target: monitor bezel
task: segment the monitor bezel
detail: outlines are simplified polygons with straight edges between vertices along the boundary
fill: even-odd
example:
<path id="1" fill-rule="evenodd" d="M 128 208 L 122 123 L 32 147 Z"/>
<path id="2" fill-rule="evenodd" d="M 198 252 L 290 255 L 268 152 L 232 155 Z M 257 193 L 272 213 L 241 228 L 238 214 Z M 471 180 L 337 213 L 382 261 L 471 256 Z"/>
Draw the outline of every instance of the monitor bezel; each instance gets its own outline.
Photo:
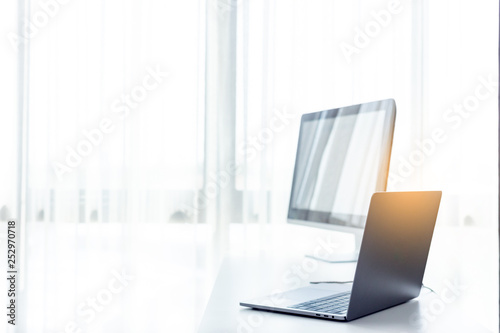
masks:
<path id="1" fill-rule="evenodd" d="M 357 227 L 349 225 L 335 224 L 328 221 L 333 217 L 329 212 L 325 212 L 293 208 L 292 203 L 293 195 L 296 184 L 296 179 L 298 152 L 301 142 L 303 127 L 303 123 L 323 118 L 333 118 L 338 116 L 341 109 L 340 117 L 354 114 L 358 114 L 363 107 L 375 111 L 385 111 L 383 130 L 385 134 L 386 141 L 381 150 L 381 156 L 379 168 L 379 173 L 376 188 L 374 192 L 381 192 L 386 191 L 388 179 L 391 154 L 393 141 L 396 112 L 396 104 L 394 99 L 384 99 L 370 102 L 320 111 L 304 114 L 302 115 L 297 146 L 294 169 L 287 219 L 287 223 L 351 232 L 362 232 L 365 227 Z M 358 215 L 351 215 L 351 218 L 366 220 L 366 216 Z"/>

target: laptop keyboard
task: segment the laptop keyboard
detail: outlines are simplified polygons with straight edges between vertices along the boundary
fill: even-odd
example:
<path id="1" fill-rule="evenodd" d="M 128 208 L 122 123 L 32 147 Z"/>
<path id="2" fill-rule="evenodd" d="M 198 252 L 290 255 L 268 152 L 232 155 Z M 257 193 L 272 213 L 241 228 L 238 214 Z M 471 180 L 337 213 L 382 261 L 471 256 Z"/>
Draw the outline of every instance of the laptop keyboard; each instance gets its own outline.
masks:
<path id="1" fill-rule="evenodd" d="M 328 313 L 341 314 L 345 313 L 347 310 L 350 298 L 350 292 L 345 292 L 347 293 L 338 294 L 331 296 L 297 304 L 289 307 L 291 308 L 309 311 Z"/>

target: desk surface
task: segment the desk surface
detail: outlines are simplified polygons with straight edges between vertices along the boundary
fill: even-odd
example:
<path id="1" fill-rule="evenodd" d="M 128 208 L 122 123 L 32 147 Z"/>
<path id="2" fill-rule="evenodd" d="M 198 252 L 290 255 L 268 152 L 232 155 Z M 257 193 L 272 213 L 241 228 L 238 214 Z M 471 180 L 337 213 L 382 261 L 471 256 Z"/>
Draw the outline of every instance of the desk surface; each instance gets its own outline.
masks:
<path id="1" fill-rule="evenodd" d="M 482 324 L 488 302 L 477 302 L 483 297 L 480 293 L 489 293 L 470 284 L 476 277 L 460 273 L 465 267 L 456 267 L 456 258 L 443 262 L 443 257 L 449 256 L 449 251 L 456 251 L 448 246 L 440 253 L 435 250 L 428 266 L 440 267 L 424 278 L 424 282 L 436 290 L 435 294 L 424 288 L 419 297 L 409 302 L 348 323 L 254 310 L 239 306 L 240 301 L 268 295 L 277 291 L 283 291 L 306 285 L 311 281 L 337 280 L 352 280 L 356 263 L 331 264 L 319 262 L 300 255 L 293 251 L 284 256 L 275 252 L 248 253 L 244 255 L 228 255 L 223 262 L 198 332 L 245 332 L 326 332 L 492 332 Z M 460 248 L 461 244 L 455 234 L 454 243 Z M 489 291 L 498 295 L 497 289 Z M 469 309 L 476 307 L 474 314 Z M 457 256 L 461 253 L 452 252 Z M 463 264 L 467 261 L 457 261 Z"/>

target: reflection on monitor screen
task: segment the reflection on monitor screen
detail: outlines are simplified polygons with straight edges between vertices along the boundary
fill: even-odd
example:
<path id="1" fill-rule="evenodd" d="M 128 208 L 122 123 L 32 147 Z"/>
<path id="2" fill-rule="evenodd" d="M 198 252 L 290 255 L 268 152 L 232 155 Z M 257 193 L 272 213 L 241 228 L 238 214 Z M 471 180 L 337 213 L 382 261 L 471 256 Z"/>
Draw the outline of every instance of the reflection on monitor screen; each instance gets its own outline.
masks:
<path id="1" fill-rule="evenodd" d="M 386 100 L 303 115 L 301 126 L 290 203 L 289 218 L 362 228 L 364 224 L 371 196 L 374 192 L 385 190 L 393 132 L 395 109 L 394 100 Z"/>

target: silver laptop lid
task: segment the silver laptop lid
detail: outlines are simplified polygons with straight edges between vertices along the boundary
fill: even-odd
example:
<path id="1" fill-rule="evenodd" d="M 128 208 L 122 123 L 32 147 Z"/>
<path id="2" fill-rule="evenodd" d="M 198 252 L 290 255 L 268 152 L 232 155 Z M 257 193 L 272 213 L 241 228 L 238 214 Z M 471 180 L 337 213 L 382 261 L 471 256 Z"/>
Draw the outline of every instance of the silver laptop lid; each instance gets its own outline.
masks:
<path id="1" fill-rule="evenodd" d="M 420 192 L 377 192 L 372 196 L 353 284 L 349 306 L 347 313 L 347 320 L 352 320 L 407 301 L 419 295 L 439 207 L 442 191 L 422 191 Z"/>

